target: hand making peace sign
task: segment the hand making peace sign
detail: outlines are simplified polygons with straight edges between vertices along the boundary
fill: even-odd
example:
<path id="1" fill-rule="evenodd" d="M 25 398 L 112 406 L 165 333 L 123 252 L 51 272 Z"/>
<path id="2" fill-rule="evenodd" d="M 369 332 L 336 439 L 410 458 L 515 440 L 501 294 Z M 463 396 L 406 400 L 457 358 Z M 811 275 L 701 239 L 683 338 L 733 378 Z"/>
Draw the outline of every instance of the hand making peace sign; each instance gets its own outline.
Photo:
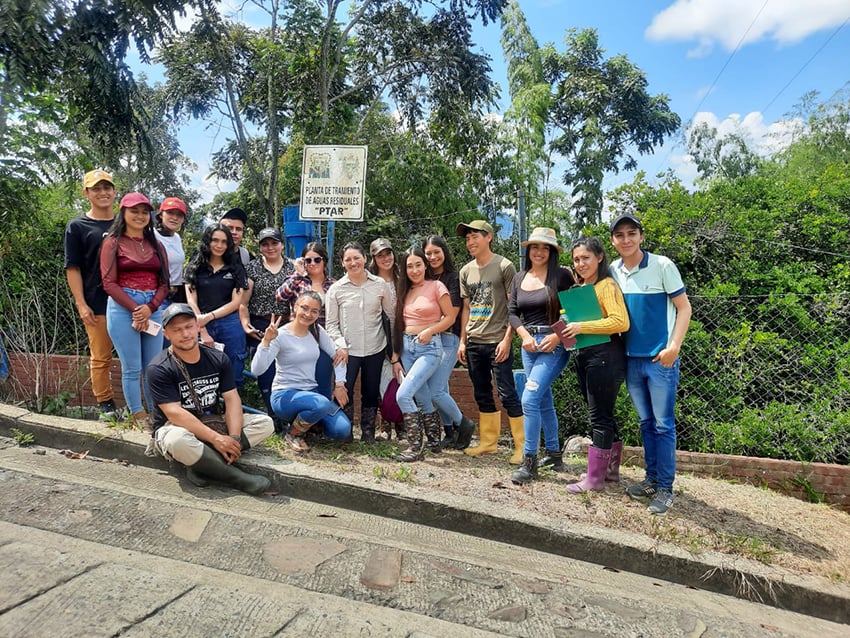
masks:
<path id="1" fill-rule="evenodd" d="M 278 329 L 283 319 L 283 315 L 274 316 L 276 315 L 272 313 L 270 322 L 263 335 L 262 345 L 268 347 L 271 343 L 278 335 Z"/>

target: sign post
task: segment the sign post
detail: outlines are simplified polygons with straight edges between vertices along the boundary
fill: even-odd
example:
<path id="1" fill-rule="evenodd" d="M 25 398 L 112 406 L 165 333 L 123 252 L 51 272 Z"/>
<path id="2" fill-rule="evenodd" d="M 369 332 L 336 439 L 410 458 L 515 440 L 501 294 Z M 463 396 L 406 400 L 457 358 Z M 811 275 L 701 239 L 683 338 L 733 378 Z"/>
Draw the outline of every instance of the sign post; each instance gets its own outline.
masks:
<path id="1" fill-rule="evenodd" d="M 304 147 L 301 187 L 300 219 L 319 221 L 364 221 L 365 182 L 367 161 L 367 146 L 308 145 Z"/>

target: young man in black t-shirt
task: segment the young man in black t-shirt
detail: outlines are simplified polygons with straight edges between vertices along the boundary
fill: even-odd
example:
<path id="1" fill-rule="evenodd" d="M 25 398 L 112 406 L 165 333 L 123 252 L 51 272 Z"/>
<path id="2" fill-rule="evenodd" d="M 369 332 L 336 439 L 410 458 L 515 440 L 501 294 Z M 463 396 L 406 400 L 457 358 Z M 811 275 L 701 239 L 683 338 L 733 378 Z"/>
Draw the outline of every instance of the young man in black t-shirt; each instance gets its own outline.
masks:
<path id="1" fill-rule="evenodd" d="M 189 304 L 177 303 L 168 307 L 162 317 L 164 335 L 172 345 L 155 357 L 147 369 L 147 377 L 154 406 L 152 418 L 154 449 L 167 458 L 176 460 L 186 466 L 188 479 L 196 485 L 205 486 L 209 478 L 252 494 L 261 494 L 271 485 L 266 477 L 246 473 L 232 465 L 244 451 L 268 438 L 274 431 L 272 418 L 262 414 L 243 414 L 241 400 L 235 385 L 230 360 L 224 353 L 200 344 L 198 339 L 200 330 L 196 316 Z M 204 424 L 200 416 L 218 413 L 219 397 L 224 401 L 224 417 L 228 434 L 222 434 Z"/>
<path id="2" fill-rule="evenodd" d="M 92 206 L 88 212 L 70 221 L 64 231 L 64 263 L 67 280 L 77 308 L 87 333 L 90 351 L 90 371 L 92 390 L 103 420 L 116 419 L 119 415 L 114 400 L 110 377 L 113 345 L 107 331 L 106 322 L 107 296 L 102 287 L 99 256 L 101 242 L 113 222 L 116 191 L 111 175 L 103 170 L 94 170 L 85 174 L 83 181 L 83 193 Z"/>

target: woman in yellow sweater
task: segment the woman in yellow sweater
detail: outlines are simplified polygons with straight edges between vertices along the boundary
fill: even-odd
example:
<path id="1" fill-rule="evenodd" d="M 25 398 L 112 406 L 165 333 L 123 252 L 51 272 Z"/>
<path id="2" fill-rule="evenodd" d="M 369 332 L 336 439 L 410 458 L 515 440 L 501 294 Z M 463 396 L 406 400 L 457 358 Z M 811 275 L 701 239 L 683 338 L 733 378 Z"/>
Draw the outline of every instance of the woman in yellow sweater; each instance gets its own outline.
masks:
<path id="1" fill-rule="evenodd" d="M 629 329 L 629 318 L 621 290 L 610 274 L 602 243 L 594 237 L 582 237 L 575 241 L 571 248 L 574 269 L 582 285 L 593 285 L 603 315 L 602 319 L 568 323 L 563 331 L 564 336 L 573 337 L 579 334 L 603 334 L 611 336 L 611 341 L 577 350 L 574 357 L 581 391 L 589 408 L 592 444 L 588 451 L 588 472 L 582 480 L 567 486 L 569 492 L 576 494 L 586 491 L 601 491 L 606 481 L 618 481 L 623 442 L 619 439 L 614 410 L 617 395 L 625 377 L 626 363 L 624 344 L 621 334 Z"/>

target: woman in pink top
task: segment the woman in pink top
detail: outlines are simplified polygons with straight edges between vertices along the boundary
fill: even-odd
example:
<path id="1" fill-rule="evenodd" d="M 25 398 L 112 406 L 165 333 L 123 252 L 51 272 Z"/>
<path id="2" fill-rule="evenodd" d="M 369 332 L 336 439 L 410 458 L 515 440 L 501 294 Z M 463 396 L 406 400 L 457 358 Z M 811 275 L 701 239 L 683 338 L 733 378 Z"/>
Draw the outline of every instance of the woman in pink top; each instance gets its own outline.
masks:
<path id="1" fill-rule="evenodd" d="M 396 306 L 396 329 L 393 334 L 395 352 L 401 352 L 401 361 L 393 360 L 393 371 L 398 377 L 403 371 L 404 377 L 397 392 L 397 402 L 402 412 L 408 440 L 408 448 L 396 458 L 400 461 L 410 462 L 421 459 L 423 450 L 422 441 L 423 428 L 427 439 L 427 449 L 434 453 L 441 451 L 440 436 L 442 421 L 433 403 L 429 379 L 438 370 L 442 352 L 441 333 L 450 328 L 454 321 L 454 313 L 448 290 L 442 282 L 425 276 L 430 274 L 430 267 L 421 248 L 413 247 L 401 259 L 401 270 L 404 274 L 400 277 Z M 421 420 L 417 407 L 417 402 L 422 413 Z"/>
<path id="2" fill-rule="evenodd" d="M 169 269 L 165 249 L 155 237 L 151 214 L 153 209 L 147 197 L 139 193 L 127 193 L 120 202 L 120 210 L 101 245 L 100 264 L 104 291 L 109 297 L 107 304 L 107 330 L 121 361 L 123 393 L 132 422 L 146 432 L 151 432 L 149 417 L 142 404 L 141 378 L 148 410 L 153 407 L 147 383 L 143 376 L 146 366 L 162 349 L 161 315 L 160 306 L 169 292 Z"/>

